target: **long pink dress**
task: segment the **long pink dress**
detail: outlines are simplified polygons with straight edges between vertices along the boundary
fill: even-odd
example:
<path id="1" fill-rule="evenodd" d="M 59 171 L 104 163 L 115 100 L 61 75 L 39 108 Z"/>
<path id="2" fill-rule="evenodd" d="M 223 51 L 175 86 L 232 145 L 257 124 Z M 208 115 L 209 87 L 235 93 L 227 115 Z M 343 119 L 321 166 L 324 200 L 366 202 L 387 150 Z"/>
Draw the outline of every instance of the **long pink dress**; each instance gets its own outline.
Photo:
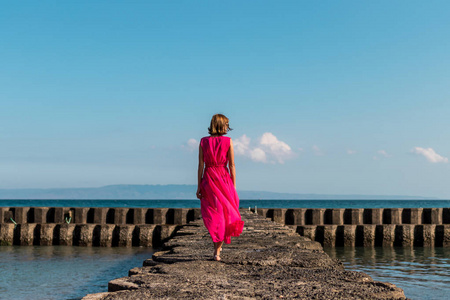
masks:
<path id="1" fill-rule="evenodd" d="M 204 223 L 212 238 L 213 242 L 218 242 L 223 241 L 229 245 L 232 236 L 237 237 L 242 233 L 244 223 L 241 219 L 239 211 L 239 199 L 227 167 L 228 159 L 228 151 L 230 147 L 230 138 L 224 136 L 210 137 L 203 137 L 200 143 L 203 153 L 203 158 L 205 163 L 205 167 L 200 187 L 202 195 L 201 204 L 201 212 Z"/>

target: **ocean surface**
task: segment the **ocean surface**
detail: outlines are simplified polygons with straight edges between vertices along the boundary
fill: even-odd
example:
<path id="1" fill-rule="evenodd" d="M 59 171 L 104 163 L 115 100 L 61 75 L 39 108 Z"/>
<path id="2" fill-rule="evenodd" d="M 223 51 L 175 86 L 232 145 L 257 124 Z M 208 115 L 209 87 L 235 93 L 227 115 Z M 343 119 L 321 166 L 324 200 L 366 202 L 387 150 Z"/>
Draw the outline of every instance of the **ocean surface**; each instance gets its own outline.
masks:
<path id="1" fill-rule="evenodd" d="M 144 260 L 151 257 L 153 248 L 121 248 L 42 246 L 1 246 L 0 251 L 0 299 L 80 299 L 87 294 L 107 291 L 107 284 L 111 279 L 127 276 L 129 269 L 142 266 Z M 347 270 L 363 271 L 376 280 L 391 282 L 404 289 L 406 296 L 412 299 L 446 299 L 450 292 L 450 248 L 351 248 L 325 248 L 330 256 L 341 260 Z M 280 208 L 413 208 L 450 207 L 450 200 L 240 200 L 241 207 Z M 188 208 L 201 206 L 199 200 L 0 200 L 0 207 L 36 206 L 47 207 L 155 207 Z"/>
<path id="2" fill-rule="evenodd" d="M 240 208 L 256 207 L 265 208 L 413 208 L 420 207 L 424 208 L 443 207 L 450 207 L 450 200 L 248 200 L 240 199 Z M 131 207 L 135 208 L 144 207 L 159 208 L 163 207 L 178 208 L 193 208 L 200 207 L 200 200 L 31 200 L 4 200 L 0 199 L 0 207 L 25 207 L 29 206 L 38 207 Z"/>
<path id="3" fill-rule="evenodd" d="M 374 280 L 393 283 L 404 290 L 405 296 L 411 299 L 418 299 L 437 300 L 450 299 L 450 248 L 397 247 L 387 248 L 380 247 L 368 248 L 356 247 L 354 248 L 342 247 L 337 248 L 324 248 L 325 252 L 333 258 L 337 258 L 343 262 L 345 269 L 355 271 L 361 271 L 371 276 Z"/>
<path id="4" fill-rule="evenodd" d="M 144 260 L 152 257 L 153 248 L 128 248 L 49 246 L 0 246 L 0 299 L 31 300 L 43 300 L 80 299 L 90 293 L 106 292 L 110 280 L 117 278 L 128 276 L 128 270 L 135 267 L 141 267 Z"/>

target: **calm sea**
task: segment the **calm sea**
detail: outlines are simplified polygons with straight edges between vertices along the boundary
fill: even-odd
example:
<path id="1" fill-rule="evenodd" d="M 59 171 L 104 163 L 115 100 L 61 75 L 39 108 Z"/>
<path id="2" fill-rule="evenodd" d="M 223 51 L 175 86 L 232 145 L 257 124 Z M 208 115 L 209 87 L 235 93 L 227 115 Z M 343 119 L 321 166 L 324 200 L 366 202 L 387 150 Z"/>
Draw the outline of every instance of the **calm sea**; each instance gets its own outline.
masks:
<path id="1" fill-rule="evenodd" d="M 80 299 L 90 293 L 106 292 L 110 280 L 128 275 L 128 270 L 135 267 L 141 267 L 144 260 L 151 258 L 153 248 L 126 248 L 50 246 L 0 246 L 0 299 L 33 300 L 43 300 Z"/>
<path id="2" fill-rule="evenodd" d="M 270 208 L 411 208 L 420 207 L 424 208 L 443 207 L 450 207 L 450 200 L 244 200 L 240 199 L 240 207 L 245 208 L 251 207 Z M 193 208 L 200 207 L 200 200 L 0 200 L 0 207 L 17 207 L 21 206 L 46 207 L 136 207 L 134 208 L 144 207 L 161 208 L 159 207 L 182 208 Z"/>
<path id="3" fill-rule="evenodd" d="M 27 247 L 5 246 L 0 248 L 0 299 L 81 299 L 85 294 L 107 291 L 107 282 L 115 278 L 127 276 L 129 269 L 140 266 L 145 259 L 150 258 L 153 250 L 149 248 L 114 248 L 47 246 L 31 246 Z M 362 271 L 370 275 L 376 280 L 391 282 L 404 289 L 406 296 L 412 299 L 446 299 L 450 292 L 450 249 L 444 248 L 333 248 L 324 250 L 331 256 L 340 259 L 348 270 Z M 280 208 L 379 208 L 450 207 L 450 200 L 241 200 L 241 207 Z M 198 200 L 0 200 L 0 207 L 34 206 L 51 207 L 156 207 L 188 208 L 201 206 Z"/>

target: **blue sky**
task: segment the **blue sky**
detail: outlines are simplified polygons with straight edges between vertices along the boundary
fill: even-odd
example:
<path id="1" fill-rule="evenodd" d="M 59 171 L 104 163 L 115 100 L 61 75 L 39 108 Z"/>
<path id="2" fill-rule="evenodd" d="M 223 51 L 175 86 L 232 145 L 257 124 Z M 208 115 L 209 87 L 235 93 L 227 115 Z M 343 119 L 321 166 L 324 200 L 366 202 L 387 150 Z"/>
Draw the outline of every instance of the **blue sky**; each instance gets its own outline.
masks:
<path id="1" fill-rule="evenodd" d="M 211 116 L 219 112 L 227 115 L 234 130 L 229 134 L 240 148 L 236 156 L 238 189 L 305 193 L 411 195 L 450 198 L 449 177 L 450 137 L 448 117 L 450 113 L 450 3 L 445 1 L 175 1 L 23 1 L 3 3 L 0 12 L 0 188 L 90 187 L 111 184 L 196 184 L 196 142 L 206 134 Z"/>

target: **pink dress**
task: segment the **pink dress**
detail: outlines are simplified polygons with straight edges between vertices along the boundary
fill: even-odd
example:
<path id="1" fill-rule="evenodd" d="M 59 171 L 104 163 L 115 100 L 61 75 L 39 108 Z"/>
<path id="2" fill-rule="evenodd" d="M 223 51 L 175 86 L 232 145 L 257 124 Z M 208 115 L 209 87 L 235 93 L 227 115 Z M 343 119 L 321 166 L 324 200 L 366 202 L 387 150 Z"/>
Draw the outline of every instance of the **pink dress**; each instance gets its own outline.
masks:
<path id="1" fill-rule="evenodd" d="M 244 223 L 241 219 L 239 211 L 239 199 L 227 167 L 228 161 L 228 151 L 230 147 L 230 138 L 225 136 L 218 136 L 216 137 L 205 137 L 201 139 L 200 143 L 203 153 L 203 158 L 205 163 L 205 167 L 200 187 L 202 195 L 201 204 L 201 212 L 204 223 L 212 238 L 213 242 L 218 242 L 223 241 L 229 245 L 232 236 L 237 237 L 242 233 Z"/>

